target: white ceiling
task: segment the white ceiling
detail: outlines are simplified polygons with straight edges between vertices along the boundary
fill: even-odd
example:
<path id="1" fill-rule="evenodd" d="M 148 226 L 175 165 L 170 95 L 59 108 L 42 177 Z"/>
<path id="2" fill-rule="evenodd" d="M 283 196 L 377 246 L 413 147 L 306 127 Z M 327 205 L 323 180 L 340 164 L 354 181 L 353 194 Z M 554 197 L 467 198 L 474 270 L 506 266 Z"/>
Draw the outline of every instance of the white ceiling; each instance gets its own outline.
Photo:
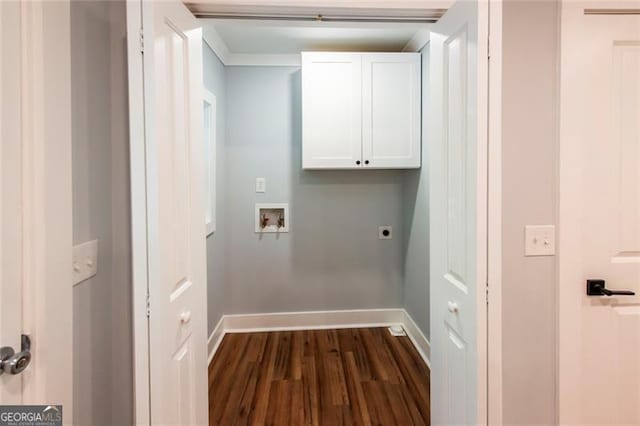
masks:
<path id="1" fill-rule="evenodd" d="M 232 19 L 204 19 L 205 32 L 215 29 L 220 40 L 224 42 L 230 54 L 272 55 L 295 54 L 305 51 L 329 50 L 334 51 L 401 51 L 420 31 L 424 32 L 430 25 L 419 23 L 377 23 L 281 21 L 238 20 Z"/>

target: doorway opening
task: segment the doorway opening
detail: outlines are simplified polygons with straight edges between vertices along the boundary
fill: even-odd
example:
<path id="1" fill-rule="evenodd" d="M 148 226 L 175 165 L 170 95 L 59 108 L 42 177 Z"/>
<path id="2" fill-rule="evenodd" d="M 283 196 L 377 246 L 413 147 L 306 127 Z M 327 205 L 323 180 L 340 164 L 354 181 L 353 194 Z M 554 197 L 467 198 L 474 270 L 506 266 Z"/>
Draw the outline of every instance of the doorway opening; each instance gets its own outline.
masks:
<path id="1" fill-rule="evenodd" d="M 428 35 L 429 23 L 349 22 L 204 19 L 204 85 L 225 109 L 218 112 L 216 179 L 216 231 L 207 239 L 210 349 L 209 380 L 209 417 L 211 425 L 234 423 L 244 418 L 255 423 L 331 424 L 367 422 L 429 424 L 429 368 L 428 253 L 429 237 L 427 151 L 420 149 L 423 96 L 421 85 L 428 75 L 423 70 L 422 46 L 408 47 L 412 41 Z M 392 336 L 388 327 L 397 326 L 403 331 L 410 320 L 409 336 Z"/>
<path id="2" fill-rule="evenodd" d="M 151 39 L 145 37 L 144 74 L 145 133 L 158 141 L 146 145 L 146 195 L 149 352 L 151 418 L 203 421 L 202 335 L 208 336 L 210 425 L 241 418 L 273 419 L 297 415 L 307 419 L 366 418 L 413 419 L 417 424 L 483 422 L 487 415 L 486 370 L 487 181 L 488 71 L 487 57 L 488 5 L 462 1 L 430 20 L 339 20 L 241 19 L 237 16 L 195 21 L 185 9 L 163 4 L 141 18 L 145 28 L 152 27 Z M 166 362 L 176 367 L 169 376 L 157 377 L 153 372 Z M 166 389 L 174 379 L 181 385 L 179 398 Z M 293 401 L 301 407 L 295 414 L 283 408 Z"/>

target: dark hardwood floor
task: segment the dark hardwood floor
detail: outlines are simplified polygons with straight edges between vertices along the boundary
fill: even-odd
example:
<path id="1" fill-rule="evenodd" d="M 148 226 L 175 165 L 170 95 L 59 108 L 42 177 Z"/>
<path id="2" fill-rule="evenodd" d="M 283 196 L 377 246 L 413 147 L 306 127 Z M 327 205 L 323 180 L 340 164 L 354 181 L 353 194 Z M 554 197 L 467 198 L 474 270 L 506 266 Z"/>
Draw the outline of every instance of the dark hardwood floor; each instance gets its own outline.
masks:
<path id="1" fill-rule="evenodd" d="M 391 336 L 386 328 L 352 329 L 226 334 L 209 368 L 209 389 L 210 425 L 296 425 L 332 426 L 347 425 L 429 425 L 429 405 L 430 371 L 408 338 Z"/>

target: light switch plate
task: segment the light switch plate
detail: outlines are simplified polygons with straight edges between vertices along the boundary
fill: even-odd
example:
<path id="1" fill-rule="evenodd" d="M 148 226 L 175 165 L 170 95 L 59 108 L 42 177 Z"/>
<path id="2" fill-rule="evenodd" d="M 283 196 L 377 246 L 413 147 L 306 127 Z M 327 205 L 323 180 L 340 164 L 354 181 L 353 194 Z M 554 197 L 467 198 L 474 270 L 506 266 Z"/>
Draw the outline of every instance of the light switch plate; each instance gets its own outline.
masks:
<path id="1" fill-rule="evenodd" d="M 551 256 L 555 255 L 555 226 L 551 225 L 529 225 L 525 227 L 525 256 Z"/>
<path id="2" fill-rule="evenodd" d="M 74 286 L 96 275 L 97 274 L 98 248 L 98 240 L 94 240 L 77 245 L 73 247 L 73 258 L 72 262 L 73 280 L 73 284 Z"/>
<path id="3" fill-rule="evenodd" d="M 263 177 L 258 177 L 257 179 L 256 177 L 255 192 L 258 193 L 265 193 L 266 191 L 266 179 Z"/>

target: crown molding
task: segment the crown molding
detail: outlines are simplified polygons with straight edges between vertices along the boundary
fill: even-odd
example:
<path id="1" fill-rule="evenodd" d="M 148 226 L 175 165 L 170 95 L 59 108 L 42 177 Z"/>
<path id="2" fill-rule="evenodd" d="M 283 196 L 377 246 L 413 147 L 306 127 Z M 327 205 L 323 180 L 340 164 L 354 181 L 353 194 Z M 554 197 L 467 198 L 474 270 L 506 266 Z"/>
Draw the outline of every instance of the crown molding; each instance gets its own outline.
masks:
<path id="1" fill-rule="evenodd" d="M 424 28 L 417 31 L 411 39 L 407 43 L 402 50 L 404 52 L 417 52 L 421 51 L 424 46 L 429 42 L 430 38 L 430 31 L 428 28 Z"/>
<path id="2" fill-rule="evenodd" d="M 218 57 L 223 64 L 227 65 L 231 55 L 231 53 L 228 48 L 228 47 L 224 41 L 220 36 L 213 26 L 209 25 L 203 25 L 203 39 Z"/>
<path id="3" fill-rule="evenodd" d="M 297 67 L 301 66 L 301 58 L 300 54 L 231 54 L 228 63 L 225 65 L 232 66 L 288 66 Z"/>

